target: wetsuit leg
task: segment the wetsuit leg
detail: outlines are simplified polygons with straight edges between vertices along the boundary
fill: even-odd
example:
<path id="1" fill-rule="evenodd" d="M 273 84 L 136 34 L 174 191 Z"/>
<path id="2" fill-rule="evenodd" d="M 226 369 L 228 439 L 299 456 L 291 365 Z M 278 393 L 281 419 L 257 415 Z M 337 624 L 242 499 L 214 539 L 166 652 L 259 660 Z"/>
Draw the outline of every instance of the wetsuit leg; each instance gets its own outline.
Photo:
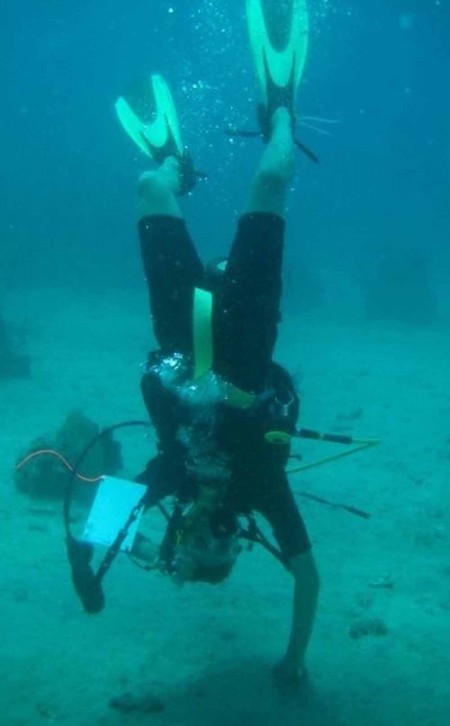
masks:
<path id="1" fill-rule="evenodd" d="M 285 471 L 281 468 L 273 469 L 260 484 L 259 491 L 254 491 L 254 508 L 262 514 L 272 527 L 273 534 L 286 560 L 290 561 L 295 557 L 311 549 L 311 544 L 304 521 L 300 513 L 289 485 Z"/>
<path id="2" fill-rule="evenodd" d="M 193 299 L 194 287 L 202 285 L 204 274 L 203 266 L 195 249 L 184 220 L 178 217 L 163 215 L 153 215 L 141 218 L 138 225 L 142 259 L 149 291 L 151 312 L 155 336 L 162 351 L 169 354 L 174 352 L 187 353 L 192 352 L 192 333 Z"/>
<path id="3" fill-rule="evenodd" d="M 214 325 L 215 369 L 218 373 L 238 387 L 258 394 L 263 391 L 277 336 L 277 328 L 280 316 L 280 301 L 282 289 L 282 265 L 285 221 L 278 215 L 258 212 L 246 214 L 240 219 L 236 236 L 232 246 L 221 287 L 217 294 Z"/>

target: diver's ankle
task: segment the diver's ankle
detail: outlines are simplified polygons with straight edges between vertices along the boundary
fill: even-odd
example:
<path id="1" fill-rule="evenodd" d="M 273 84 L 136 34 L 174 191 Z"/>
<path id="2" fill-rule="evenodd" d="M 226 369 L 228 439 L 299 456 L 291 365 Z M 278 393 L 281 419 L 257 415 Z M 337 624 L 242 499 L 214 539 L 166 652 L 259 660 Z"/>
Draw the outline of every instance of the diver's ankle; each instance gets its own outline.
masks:
<path id="1" fill-rule="evenodd" d="M 271 121 L 272 134 L 280 132 L 287 132 L 292 133 L 293 127 L 293 123 L 292 116 L 289 110 L 285 107 L 278 107 L 272 116 Z"/>

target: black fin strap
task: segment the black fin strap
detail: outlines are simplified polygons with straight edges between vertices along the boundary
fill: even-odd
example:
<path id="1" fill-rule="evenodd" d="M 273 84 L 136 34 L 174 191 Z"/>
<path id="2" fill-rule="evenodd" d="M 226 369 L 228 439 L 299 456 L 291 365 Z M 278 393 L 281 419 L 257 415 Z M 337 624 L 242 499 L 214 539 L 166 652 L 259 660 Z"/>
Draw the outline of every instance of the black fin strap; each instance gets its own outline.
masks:
<path id="1" fill-rule="evenodd" d="M 181 155 L 171 133 L 165 145 L 159 148 L 151 144 L 143 133 L 141 133 L 141 138 L 147 146 L 149 154 L 158 166 L 162 164 L 170 155 L 178 159 L 180 166 L 180 172 L 181 182 L 179 194 L 183 196 L 187 195 L 196 185 L 197 179 L 204 180 L 208 178 L 205 173 L 195 170 L 191 155 L 186 147 Z"/>
<path id="2" fill-rule="evenodd" d="M 316 164 L 320 164 L 320 159 L 311 149 L 296 138 L 293 139 L 298 149 L 311 161 Z"/>

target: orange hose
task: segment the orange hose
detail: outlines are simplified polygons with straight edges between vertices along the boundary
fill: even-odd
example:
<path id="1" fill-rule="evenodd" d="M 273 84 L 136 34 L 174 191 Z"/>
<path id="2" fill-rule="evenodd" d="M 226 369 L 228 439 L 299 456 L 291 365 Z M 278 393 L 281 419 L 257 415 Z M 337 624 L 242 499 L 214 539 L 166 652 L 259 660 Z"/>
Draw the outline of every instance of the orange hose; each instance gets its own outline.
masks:
<path id="1" fill-rule="evenodd" d="M 73 472 L 74 468 L 66 458 L 58 451 L 51 449 L 41 449 L 30 453 L 18 462 L 16 466 L 17 469 L 21 469 L 26 464 L 35 457 L 43 455 L 51 455 L 59 459 L 59 461 L 71 471 Z M 101 480 L 103 475 L 100 475 L 96 477 L 87 477 L 77 472 L 76 477 L 85 482 L 91 483 L 95 483 Z"/>

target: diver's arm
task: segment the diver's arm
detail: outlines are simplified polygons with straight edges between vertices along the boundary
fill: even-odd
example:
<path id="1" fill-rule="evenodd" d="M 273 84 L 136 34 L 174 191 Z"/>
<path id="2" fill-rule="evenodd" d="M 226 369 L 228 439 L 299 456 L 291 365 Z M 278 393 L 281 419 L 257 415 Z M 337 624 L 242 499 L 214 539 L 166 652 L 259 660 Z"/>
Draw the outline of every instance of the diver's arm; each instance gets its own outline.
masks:
<path id="1" fill-rule="evenodd" d="M 145 502 L 145 509 L 155 506 L 159 501 L 175 492 L 180 482 L 180 474 L 182 473 L 176 465 L 174 460 L 163 454 L 158 454 L 148 462 L 146 467 L 140 474 L 135 477 L 134 481 L 147 485 L 147 494 Z"/>
<path id="2" fill-rule="evenodd" d="M 320 582 L 318 572 L 312 552 L 308 550 L 292 559 L 289 564 L 289 568 L 294 578 L 294 586 L 292 619 L 290 637 L 288 647 L 284 656 L 275 667 L 274 672 L 276 678 L 280 684 L 289 685 L 294 685 L 305 676 L 305 667 L 304 663 L 305 655 L 312 631 L 316 613 Z"/>

